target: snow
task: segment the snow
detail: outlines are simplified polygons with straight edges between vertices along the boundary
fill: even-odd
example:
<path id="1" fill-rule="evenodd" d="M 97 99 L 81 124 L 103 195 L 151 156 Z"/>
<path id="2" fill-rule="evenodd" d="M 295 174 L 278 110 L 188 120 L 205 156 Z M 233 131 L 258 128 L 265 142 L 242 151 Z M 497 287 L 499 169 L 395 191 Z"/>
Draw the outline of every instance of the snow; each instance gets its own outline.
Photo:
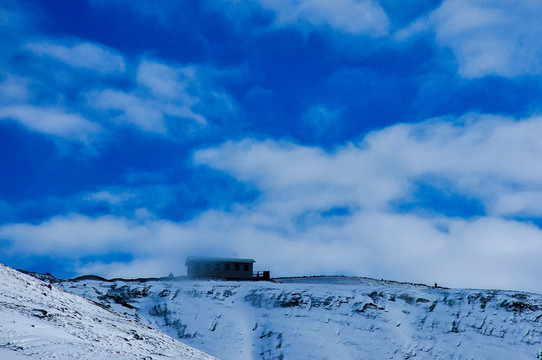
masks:
<path id="1" fill-rule="evenodd" d="M 406 359 L 410 358 L 431 359 L 542 359 L 542 295 L 514 291 L 434 288 L 428 286 L 360 278 L 339 277 L 279 278 L 274 282 L 247 282 L 181 279 L 154 281 L 101 281 L 95 280 L 63 281 L 60 285 L 63 289 L 104 304 L 119 312 L 125 313 L 190 345 L 226 360 L 261 359 Z"/>
<path id="2" fill-rule="evenodd" d="M 141 359 L 154 360 L 177 359 L 216 359 L 211 356 L 188 346 L 156 330 L 144 325 L 132 317 L 128 318 L 81 297 L 64 291 L 42 281 L 0 264 L 0 359 L 94 359 L 98 360 L 113 359 L 126 360 Z"/>
<path id="3" fill-rule="evenodd" d="M 267 359 L 542 359 L 542 295 L 514 291 L 436 288 L 420 285 L 362 278 L 334 277 L 283 278 L 270 282 L 249 282 L 173 279 L 129 281 L 125 280 L 106 281 L 98 278 L 60 281 L 44 277 L 51 284 L 0 265 L 0 359 L 151 359 L 213 359 L 209 355 L 183 344 L 187 344 L 226 360 Z"/>

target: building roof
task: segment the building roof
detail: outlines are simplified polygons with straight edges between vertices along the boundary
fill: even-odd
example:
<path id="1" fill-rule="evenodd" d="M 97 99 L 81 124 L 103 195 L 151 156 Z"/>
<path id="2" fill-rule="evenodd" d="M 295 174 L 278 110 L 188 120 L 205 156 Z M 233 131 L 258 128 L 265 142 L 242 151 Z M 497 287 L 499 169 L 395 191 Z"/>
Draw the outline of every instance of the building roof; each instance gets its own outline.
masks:
<path id="1" fill-rule="evenodd" d="M 253 263 L 256 261 L 253 259 L 233 258 L 219 257 L 212 257 L 192 256 L 188 256 L 186 260 L 186 263 L 191 262 L 226 262 L 247 263 Z"/>

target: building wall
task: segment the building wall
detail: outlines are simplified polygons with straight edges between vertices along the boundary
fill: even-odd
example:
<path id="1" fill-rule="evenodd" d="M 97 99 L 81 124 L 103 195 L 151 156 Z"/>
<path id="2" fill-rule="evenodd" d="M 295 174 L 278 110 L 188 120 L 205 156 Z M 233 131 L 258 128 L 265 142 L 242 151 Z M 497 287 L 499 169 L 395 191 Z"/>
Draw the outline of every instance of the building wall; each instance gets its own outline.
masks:
<path id="1" fill-rule="evenodd" d="M 233 279 L 248 280 L 252 279 L 253 273 L 253 263 L 234 262 L 236 261 L 228 262 L 206 261 L 191 261 L 187 263 L 188 272 L 188 277 L 195 278 L 212 278 Z"/>

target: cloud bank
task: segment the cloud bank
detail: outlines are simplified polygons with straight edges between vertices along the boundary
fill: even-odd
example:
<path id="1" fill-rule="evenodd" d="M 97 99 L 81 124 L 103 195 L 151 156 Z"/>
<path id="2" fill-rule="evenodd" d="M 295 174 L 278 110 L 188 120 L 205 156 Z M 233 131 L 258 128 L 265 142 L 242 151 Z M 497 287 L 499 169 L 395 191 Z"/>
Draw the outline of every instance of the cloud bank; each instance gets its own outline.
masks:
<path id="1" fill-rule="evenodd" d="M 105 263 L 97 261 L 81 265 L 79 272 L 95 271 L 103 275 L 117 276 L 120 272 L 137 276 L 183 272 L 183 257 L 194 253 L 256 257 L 258 268 L 270 268 L 275 275 L 312 274 L 316 273 L 363 275 L 466 287 L 501 287 L 541 291 L 542 281 L 529 270 L 535 267 L 542 253 L 542 232 L 539 227 L 523 219 L 540 214 L 536 201 L 542 192 L 542 177 L 536 165 L 542 155 L 542 148 L 539 143 L 542 118 L 515 119 L 472 114 L 458 119 L 434 119 L 418 124 L 399 124 L 370 133 L 359 142 L 339 147 L 332 151 L 281 141 L 242 140 L 199 151 L 194 154 L 194 163 L 228 173 L 239 181 L 256 187 L 260 194 L 254 202 L 227 210 L 209 210 L 185 222 L 161 221 L 147 212 L 139 219 L 105 216 L 94 219 L 80 215 L 56 217 L 37 225 L 19 224 L 4 225 L 0 229 L 0 237 L 9 240 L 9 251 L 70 257 L 93 256 L 114 251 L 131 254 L 134 261 Z M 415 193 L 421 183 L 438 195 L 450 191 L 480 203 L 483 210 L 477 215 L 458 217 L 424 204 L 420 208 Z M 141 265 L 158 263 L 161 258 L 161 265 L 155 268 Z"/>

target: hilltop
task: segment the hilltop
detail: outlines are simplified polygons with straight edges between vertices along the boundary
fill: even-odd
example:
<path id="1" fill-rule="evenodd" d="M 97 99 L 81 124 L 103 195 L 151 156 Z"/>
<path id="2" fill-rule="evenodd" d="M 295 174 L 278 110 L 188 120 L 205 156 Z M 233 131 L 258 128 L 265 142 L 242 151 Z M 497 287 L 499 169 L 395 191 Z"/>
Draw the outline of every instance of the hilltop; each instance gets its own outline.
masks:
<path id="1" fill-rule="evenodd" d="M 0 264 L 0 359 L 43 359 L 132 360 L 136 359 L 157 360 L 175 359 L 198 360 L 211 360 L 216 358 L 192 348 L 150 327 L 143 324 L 132 316 L 127 317 L 113 311 L 108 307 L 65 291 L 51 284 L 58 285 L 60 281 L 51 276 L 41 276 L 46 282 Z"/>
<path id="2" fill-rule="evenodd" d="M 94 279 L 65 280 L 58 283 L 61 288 L 100 303 L 118 312 L 125 314 L 184 342 L 226 360 L 259 359 L 406 359 L 414 357 L 424 359 L 531 359 L 542 358 L 542 295 L 515 291 L 435 288 L 419 284 L 402 283 L 364 278 L 320 276 L 322 277 L 285 278 L 262 282 L 174 279 L 129 281 L 125 280 L 105 281 Z"/>

